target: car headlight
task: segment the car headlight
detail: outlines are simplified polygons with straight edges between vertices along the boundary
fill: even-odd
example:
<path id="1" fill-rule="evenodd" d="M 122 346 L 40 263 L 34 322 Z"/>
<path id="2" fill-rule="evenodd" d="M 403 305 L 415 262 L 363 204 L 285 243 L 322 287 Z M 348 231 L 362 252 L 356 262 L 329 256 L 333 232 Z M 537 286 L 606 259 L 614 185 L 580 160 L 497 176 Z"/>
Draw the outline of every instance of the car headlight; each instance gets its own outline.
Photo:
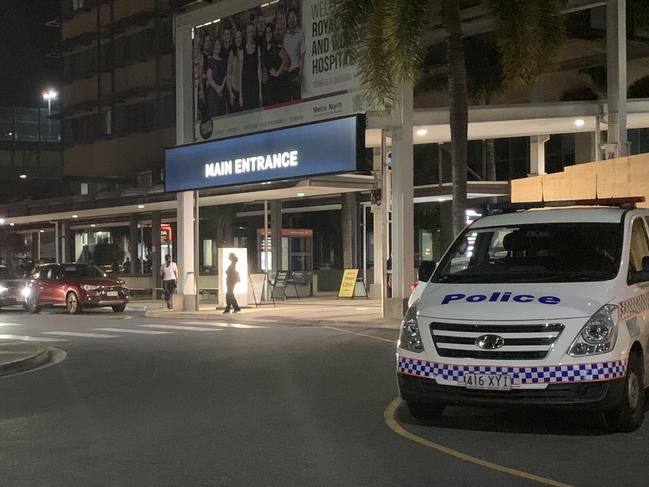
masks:
<path id="1" fill-rule="evenodd" d="M 31 294 L 31 288 L 28 287 L 24 287 L 21 291 L 21 295 L 25 298 L 29 297 Z"/>
<path id="2" fill-rule="evenodd" d="M 417 309 L 416 304 L 408 308 L 401 325 L 401 331 L 398 346 L 403 349 L 418 353 L 423 352 L 424 348 L 419 329 L 417 315 Z"/>
<path id="3" fill-rule="evenodd" d="M 574 356 L 582 356 L 600 354 L 608 352 L 614 348 L 617 339 L 618 323 L 618 308 L 614 305 L 605 305 L 596 312 L 587 322 L 571 345 L 568 351 L 569 355 Z"/>
<path id="4" fill-rule="evenodd" d="M 82 289 L 86 291 L 96 291 L 99 287 L 100 286 L 93 285 L 89 285 L 85 284 L 81 286 Z"/>
<path id="5" fill-rule="evenodd" d="M 4 286 L 0 285 L 0 294 L 3 294 L 7 292 L 8 290 L 8 288 Z"/>

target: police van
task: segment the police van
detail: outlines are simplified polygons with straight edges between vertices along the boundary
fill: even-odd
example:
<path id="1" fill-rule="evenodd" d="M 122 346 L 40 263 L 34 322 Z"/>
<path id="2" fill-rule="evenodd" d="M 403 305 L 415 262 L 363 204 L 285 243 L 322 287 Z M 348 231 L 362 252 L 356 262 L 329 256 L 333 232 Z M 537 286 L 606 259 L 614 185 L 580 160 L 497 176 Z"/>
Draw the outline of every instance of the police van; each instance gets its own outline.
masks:
<path id="1" fill-rule="evenodd" d="M 402 323 L 397 356 L 398 383 L 401 396 L 414 416 L 421 419 L 439 418 L 448 404 L 491 405 L 565 406 L 597 409 L 610 427 L 628 432 L 641 426 L 645 410 L 645 378 L 649 372 L 649 209 L 634 208 L 640 198 L 546 204 L 514 205 L 500 214 L 483 217 L 468 226 L 437 263 L 423 262 L 419 270 L 420 284 Z"/>

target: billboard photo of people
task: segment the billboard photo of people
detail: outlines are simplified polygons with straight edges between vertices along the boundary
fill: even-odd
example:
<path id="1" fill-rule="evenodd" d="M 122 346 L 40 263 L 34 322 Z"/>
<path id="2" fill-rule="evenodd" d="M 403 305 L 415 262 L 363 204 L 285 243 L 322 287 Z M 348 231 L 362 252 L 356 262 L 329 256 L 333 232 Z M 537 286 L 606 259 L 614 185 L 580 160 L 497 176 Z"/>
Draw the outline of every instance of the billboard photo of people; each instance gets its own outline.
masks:
<path id="1" fill-rule="evenodd" d="M 270 7 L 260 7 L 226 18 L 196 30 L 198 45 L 196 79 L 197 118 L 203 122 L 228 114 L 270 107 L 299 100 L 301 96 L 301 82 L 304 68 L 305 36 L 300 26 L 298 9 L 287 2 L 280 2 Z"/>
<path id="2" fill-rule="evenodd" d="M 345 65 L 332 47 L 333 21 L 329 16 L 328 0 L 281 0 L 262 5 L 197 26 L 193 33 L 196 136 L 205 139 L 235 135 L 311 121 L 313 113 L 320 117 L 346 115 L 338 105 L 300 106 L 304 100 L 324 99 L 328 93 L 342 93 L 355 83 L 354 67 Z"/>

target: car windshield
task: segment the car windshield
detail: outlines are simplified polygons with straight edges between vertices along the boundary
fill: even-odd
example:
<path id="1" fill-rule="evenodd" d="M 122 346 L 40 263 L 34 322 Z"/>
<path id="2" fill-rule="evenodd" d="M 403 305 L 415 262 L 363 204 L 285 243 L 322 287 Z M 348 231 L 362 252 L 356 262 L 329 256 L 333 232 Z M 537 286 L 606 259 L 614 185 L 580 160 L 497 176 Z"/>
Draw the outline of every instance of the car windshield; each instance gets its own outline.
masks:
<path id="1" fill-rule="evenodd" d="M 553 282 L 599 281 L 613 279 L 617 274 L 621 244 L 620 223 L 553 223 L 549 224 L 530 224 L 469 230 L 458 240 L 442 262 L 438 271 L 432 279 L 436 282 L 461 283 Z"/>
<path id="2" fill-rule="evenodd" d="M 66 277 L 77 277 L 100 278 L 105 277 L 104 272 L 96 266 L 87 264 L 80 265 L 79 263 L 74 265 L 67 265 L 63 266 L 64 271 Z"/>

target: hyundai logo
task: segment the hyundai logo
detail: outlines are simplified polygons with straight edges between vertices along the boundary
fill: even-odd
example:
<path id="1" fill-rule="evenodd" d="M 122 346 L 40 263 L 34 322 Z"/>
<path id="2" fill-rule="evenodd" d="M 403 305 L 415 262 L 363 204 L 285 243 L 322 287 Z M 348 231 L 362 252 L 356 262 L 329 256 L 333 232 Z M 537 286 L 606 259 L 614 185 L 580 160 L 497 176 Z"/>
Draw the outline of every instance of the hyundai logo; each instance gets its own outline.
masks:
<path id="1" fill-rule="evenodd" d="M 475 342 L 476 346 L 482 349 L 491 350 L 499 349 L 504 346 L 505 342 L 504 338 L 499 335 L 483 335 L 477 338 Z"/>

